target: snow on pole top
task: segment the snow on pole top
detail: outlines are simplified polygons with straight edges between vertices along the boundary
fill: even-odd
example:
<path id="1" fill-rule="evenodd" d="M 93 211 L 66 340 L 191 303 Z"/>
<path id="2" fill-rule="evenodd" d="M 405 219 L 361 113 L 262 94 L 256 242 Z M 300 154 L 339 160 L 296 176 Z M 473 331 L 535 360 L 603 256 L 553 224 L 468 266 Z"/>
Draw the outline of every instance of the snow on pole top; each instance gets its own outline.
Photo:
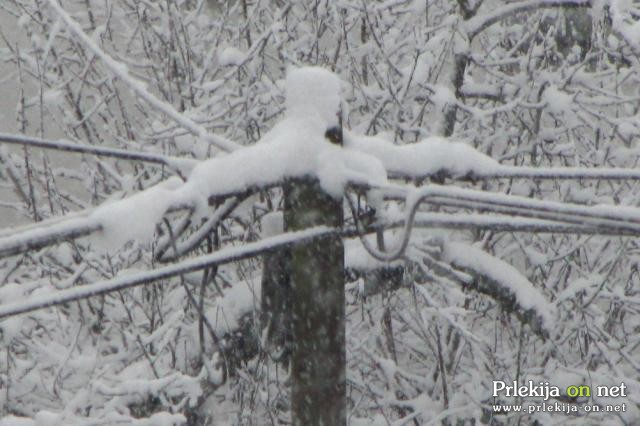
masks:
<path id="1" fill-rule="evenodd" d="M 288 69 L 286 80 L 286 107 L 288 116 L 307 116 L 311 114 L 318 114 L 328 127 L 338 125 L 338 115 L 341 101 L 340 92 L 341 80 L 335 73 L 319 67 L 304 67 Z"/>

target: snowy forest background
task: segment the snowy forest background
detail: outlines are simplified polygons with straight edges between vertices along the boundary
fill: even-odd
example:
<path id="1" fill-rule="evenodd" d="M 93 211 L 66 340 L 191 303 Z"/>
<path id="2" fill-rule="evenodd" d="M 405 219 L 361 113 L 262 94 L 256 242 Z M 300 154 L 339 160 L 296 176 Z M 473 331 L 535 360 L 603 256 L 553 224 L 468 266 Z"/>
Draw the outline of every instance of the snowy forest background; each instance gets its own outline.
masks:
<path id="1" fill-rule="evenodd" d="M 70 153 L 0 144 L 0 312 L 3 305 L 150 270 L 207 253 L 245 246 L 279 232 L 268 226 L 282 209 L 282 191 L 270 185 L 196 208 L 172 208 L 156 200 L 176 188 L 197 162 L 255 145 L 285 114 L 285 76 L 288 68 L 314 64 L 335 72 L 343 81 L 343 122 L 355 148 L 379 158 L 389 177 L 381 190 L 441 183 L 451 190 L 420 206 L 406 251 L 390 265 L 372 258 L 357 238 L 346 238 L 348 424 L 637 424 L 640 414 L 640 276 L 638 246 L 640 175 L 634 173 L 640 154 L 640 2 L 633 0 L 443 0 L 333 1 L 71 0 L 3 0 L 0 11 L 7 24 L 0 28 L 1 85 L 11 109 L 2 111 L 0 129 L 30 136 L 143 153 L 139 158 Z M 277 424 L 289 422 L 287 369 L 264 343 L 259 327 L 262 257 L 257 256 L 135 287 L 4 318 L 0 324 L 0 425 L 195 424 Z M 554 385 L 628 385 L 627 412 L 574 417 L 559 413 L 493 415 L 492 380 L 548 382 Z M 401 223 L 412 200 L 398 197 L 367 201 L 377 208 L 390 248 L 402 237 Z M 127 212 L 92 214 L 94 208 L 151 188 L 153 201 L 129 202 Z M 52 233 L 45 247 L 23 249 L 21 237 Z M 564 400 L 561 402 L 605 404 L 611 399 Z M 77 23 L 87 37 L 77 36 L 66 19 Z M 495 213 L 493 203 L 518 203 Z M 355 226 L 345 203 L 346 228 Z M 229 195 L 223 185 L 207 195 Z M 548 211 L 544 217 L 527 214 L 535 208 Z M 78 234 L 64 234 L 67 225 L 78 226 Z M 560 201 L 576 207 L 563 213 Z M 479 193 L 496 194 L 482 203 Z M 221 367 L 221 356 L 234 365 Z M 412 143 L 412 151 L 395 149 Z"/>

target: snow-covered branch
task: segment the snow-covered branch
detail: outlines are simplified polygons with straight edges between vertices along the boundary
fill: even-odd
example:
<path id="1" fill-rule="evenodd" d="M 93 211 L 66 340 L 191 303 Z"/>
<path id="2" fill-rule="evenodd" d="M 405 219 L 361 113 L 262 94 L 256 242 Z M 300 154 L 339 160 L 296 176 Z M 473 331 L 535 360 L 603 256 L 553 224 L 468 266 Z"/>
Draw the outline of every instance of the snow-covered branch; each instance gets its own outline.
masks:
<path id="1" fill-rule="evenodd" d="M 592 4 L 592 0 L 527 0 L 523 1 L 515 2 L 494 9 L 493 11 L 486 14 L 477 15 L 465 22 L 465 27 L 469 39 L 473 39 L 477 35 L 492 25 L 504 19 L 517 13 L 527 12 L 539 9 L 560 7 L 564 8 L 581 7 L 590 7 Z"/>
<path id="2" fill-rule="evenodd" d="M 612 29 L 623 38 L 636 53 L 640 51 L 640 39 L 639 35 L 640 25 L 638 21 L 638 10 L 636 4 L 635 11 L 631 3 L 612 0 L 608 3 L 610 3 L 609 9 L 612 22 Z"/>
<path id="3" fill-rule="evenodd" d="M 101 59 L 110 70 L 120 79 L 138 96 L 143 99 L 153 108 L 163 113 L 178 124 L 201 139 L 207 141 L 225 151 L 230 152 L 237 149 L 241 146 L 223 137 L 209 133 L 206 129 L 194 121 L 177 111 L 169 104 L 161 100 L 150 92 L 146 87 L 145 83 L 138 80 L 130 74 L 125 64 L 115 60 L 105 52 L 85 33 L 77 22 L 71 18 L 67 12 L 59 5 L 57 0 L 49 0 L 50 5 L 65 23 L 68 29 L 72 31 L 83 43 L 91 52 Z"/>
<path id="4" fill-rule="evenodd" d="M 11 233 L 6 233 L 0 234 L 0 258 L 11 256 L 32 250 L 36 250 L 71 239 L 87 236 L 102 230 L 102 226 L 99 221 L 92 217 L 86 211 L 81 214 L 75 214 L 62 218 L 56 218 L 25 227 L 11 230 Z"/>
<path id="5" fill-rule="evenodd" d="M 530 325 L 533 331 L 537 334 L 548 337 L 553 329 L 554 322 L 556 317 L 553 307 L 533 285 L 530 281 L 512 266 L 476 247 L 461 243 L 449 242 L 444 245 L 443 260 L 452 266 L 472 275 L 474 279 L 472 283 L 464 283 L 469 287 L 496 300 L 507 312 L 514 311 L 521 321 Z"/>

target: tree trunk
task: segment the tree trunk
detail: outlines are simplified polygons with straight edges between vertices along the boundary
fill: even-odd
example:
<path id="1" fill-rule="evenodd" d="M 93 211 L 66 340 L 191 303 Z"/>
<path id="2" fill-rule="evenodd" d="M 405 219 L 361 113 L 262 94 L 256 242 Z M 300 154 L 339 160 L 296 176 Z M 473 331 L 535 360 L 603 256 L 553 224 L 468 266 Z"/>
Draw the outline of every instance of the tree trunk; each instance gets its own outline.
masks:
<path id="1" fill-rule="evenodd" d="M 344 248 L 341 236 L 332 236 L 303 245 L 298 245 L 291 249 L 292 314 L 293 340 L 291 357 L 292 381 L 291 399 L 293 424 L 302 426 L 323 425 L 346 425 L 346 387 L 344 257 Z M 325 193 L 316 180 L 307 179 L 288 183 L 285 189 L 285 227 L 289 232 L 319 225 L 341 227 L 343 223 L 342 199 L 335 199 Z M 334 143 L 341 142 L 340 131 L 334 131 L 326 137 Z"/>

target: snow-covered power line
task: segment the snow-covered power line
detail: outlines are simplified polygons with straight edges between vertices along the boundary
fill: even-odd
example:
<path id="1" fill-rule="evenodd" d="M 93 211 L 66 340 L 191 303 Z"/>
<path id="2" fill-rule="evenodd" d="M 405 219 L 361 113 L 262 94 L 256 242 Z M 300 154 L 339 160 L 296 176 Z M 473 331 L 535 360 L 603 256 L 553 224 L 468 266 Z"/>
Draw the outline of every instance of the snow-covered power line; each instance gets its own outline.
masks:
<path id="1" fill-rule="evenodd" d="M 105 157 L 159 164 L 164 165 L 182 174 L 184 173 L 183 169 L 190 169 L 196 162 L 195 160 L 173 157 L 151 152 L 143 152 L 126 149 L 122 149 L 90 145 L 85 145 L 63 140 L 51 140 L 29 136 L 20 135 L 14 134 L 0 133 L 0 143 L 14 144 L 45 149 L 83 154 L 88 154 Z"/>
<path id="2" fill-rule="evenodd" d="M 38 296 L 31 299 L 0 305 L 0 318 L 6 317 L 68 302 L 104 294 L 132 287 L 151 283 L 164 279 L 222 264 L 255 256 L 266 251 L 294 244 L 300 244 L 316 238 L 324 237 L 341 233 L 339 229 L 321 226 L 268 238 L 242 246 L 227 248 L 208 255 L 193 258 L 177 264 L 137 273 L 95 283 L 58 291 L 51 294 Z"/>

